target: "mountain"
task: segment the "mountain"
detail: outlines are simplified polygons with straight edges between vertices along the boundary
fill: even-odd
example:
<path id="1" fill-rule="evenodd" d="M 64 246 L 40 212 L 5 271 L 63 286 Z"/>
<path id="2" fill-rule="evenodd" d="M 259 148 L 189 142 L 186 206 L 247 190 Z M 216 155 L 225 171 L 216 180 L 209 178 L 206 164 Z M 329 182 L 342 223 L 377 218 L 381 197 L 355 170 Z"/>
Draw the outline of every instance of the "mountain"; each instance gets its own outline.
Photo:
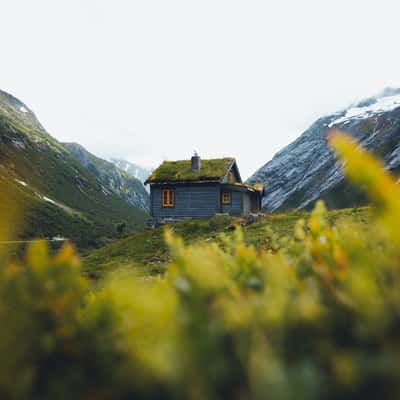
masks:
<path id="1" fill-rule="evenodd" d="M 107 188 L 111 188 L 113 192 L 125 200 L 129 204 L 132 206 L 143 210 L 149 213 L 149 195 L 141 181 L 110 162 L 97 157 L 92 154 L 79 144 L 75 143 L 62 143 L 69 150 L 71 155 L 84 167 L 96 176 Z"/>
<path id="2" fill-rule="evenodd" d="M 142 182 L 144 182 L 149 176 L 153 170 L 152 168 L 146 168 L 122 159 L 115 158 L 111 158 L 110 161 L 114 164 L 120 169 L 124 171 L 130 175 L 138 179 Z"/>
<path id="3" fill-rule="evenodd" d="M 317 199 L 324 199 L 329 208 L 338 208 L 354 206 L 365 203 L 365 199 L 360 191 L 353 188 L 343 177 L 340 166 L 327 144 L 327 135 L 331 128 L 341 129 L 351 134 L 364 147 L 384 160 L 388 169 L 396 173 L 400 170 L 400 89 L 387 88 L 381 93 L 351 105 L 345 109 L 318 119 L 296 140 L 280 151 L 268 162 L 258 170 L 249 178 L 248 182 L 263 182 L 265 186 L 265 195 L 263 199 L 263 207 L 266 212 L 311 208 Z"/>
<path id="4" fill-rule="evenodd" d="M 114 236 L 117 225 L 123 223 L 129 232 L 143 228 L 148 215 L 142 208 L 134 207 L 127 202 L 127 195 L 119 193 L 110 184 L 85 167 L 73 157 L 70 150 L 47 133 L 34 114 L 25 104 L 8 93 L 0 91 L 0 215 L 8 212 L 7 207 L 19 208 L 24 211 L 23 223 L 19 231 L 19 237 L 23 238 L 63 236 L 70 239 L 83 248 L 99 244 L 99 239 Z M 144 196 L 142 188 L 139 196 Z"/>

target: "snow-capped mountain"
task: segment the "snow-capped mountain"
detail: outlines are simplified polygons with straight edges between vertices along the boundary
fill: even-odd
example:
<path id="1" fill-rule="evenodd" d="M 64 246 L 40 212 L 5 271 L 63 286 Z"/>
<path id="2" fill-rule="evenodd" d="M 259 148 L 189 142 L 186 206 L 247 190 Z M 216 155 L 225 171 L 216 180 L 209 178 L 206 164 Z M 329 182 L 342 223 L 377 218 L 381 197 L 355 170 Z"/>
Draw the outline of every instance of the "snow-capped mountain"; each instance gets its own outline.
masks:
<path id="1" fill-rule="evenodd" d="M 116 158 L 111 158 L 110 161 L 120 169 L 124 171 L 130 175 L 143 182 L 147 179 L 153 170 L 152 168 L 146 168 L 125 160 Z"/>
<path id="2" fill-rule="evenodd" d="M 340 166 L 327 144 L 327 134 L 331 128 L 341 129 L 349 133 L 359 141 L 361 145 L 374 153 L 386 162 L 387 168 L 396 172 L 400 169 L 400 89 L 387 88 L 382 93 L 351 105 L 345 109 L 317 120 L 296 140 L 276 154 L 273 159 L 260 168 L 249 178 L 249 182 L 262 181 L 265 185 L 265 195 L 263 199 L 263 209 L 270 212 L 280 210 L 310 208 L 317 199 L 324 199 L 329 207 L 346 207 L 361 204 L 365 201 L 361 192 L 351 186 L 343 177 Z"/>
<path id="3" fill-rule="evenodd" d="M 122 170 L 112 163 L 95 156 L 78 143 L 63 143 L 64 146 L 70 151 L 71 155 L 89 171 L 95 175 L 104 185 L 103 191 L 112 191 L 122 198 L 129 204 L 134 207 L 141 209 L 147 212 L 149 211 L 149 196 L 143 184 L 140 180 L 128 173 Z"/>

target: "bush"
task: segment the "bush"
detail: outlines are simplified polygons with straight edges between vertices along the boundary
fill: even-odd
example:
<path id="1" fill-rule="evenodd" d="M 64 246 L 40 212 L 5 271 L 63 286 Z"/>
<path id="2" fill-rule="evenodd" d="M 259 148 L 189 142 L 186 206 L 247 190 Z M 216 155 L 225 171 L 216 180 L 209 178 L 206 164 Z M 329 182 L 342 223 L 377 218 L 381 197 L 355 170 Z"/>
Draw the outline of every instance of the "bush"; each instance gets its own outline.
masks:
<path id="1" fill-rule="evenodd" d="M 333 227 L 328 223 L 323 203 L 319 202 L 307 222 L 299 220 L 292 236 L 277 251 L 261 252 L 246 244 L 239 229 L 219 247 L 216 243 L 186 246 L 181 239 L 166 230 L 166 240 L 171 249 L 172 261 L 164 277 L 142 278 L 124 267 L 108 276 L 95 290 L 81 277 L 78 260 L 70 245 L 64 248 L 53 258 L 41 242 L 29 248 L 26 263 L 10 263 L 2 268 L 0 280 L 0 355 L 0 397 L 6 399 L 122 399 L 129 398 L 248 399 L 355 399 L 398 398 L 400 394 L 400 372 L 398 368 L 400 349 L 400 264 L 400 232 L 397 226 L 400 219 L 400 189 L 379 163 L 343 136 L 336 134 L 330 142 L 345 161 L 346 174 L 366 190 L 375 205 L 375 222 L 367 227 L 344 220 Z"/>

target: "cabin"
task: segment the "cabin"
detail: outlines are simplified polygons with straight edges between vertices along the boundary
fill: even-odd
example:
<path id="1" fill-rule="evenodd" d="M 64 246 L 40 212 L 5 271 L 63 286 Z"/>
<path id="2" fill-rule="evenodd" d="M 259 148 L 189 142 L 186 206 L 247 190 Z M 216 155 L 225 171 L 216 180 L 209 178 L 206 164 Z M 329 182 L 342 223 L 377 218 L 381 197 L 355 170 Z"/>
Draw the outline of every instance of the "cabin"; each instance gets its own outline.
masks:
<path id="1" fill-rule="evenodd" d="M 154 170 L 145 183 L 150 185 L 150 212 L 151 216 L 150 225 L 158 224 L 182 219 L 212 217 L 218 214 L 240 215 L 245 216 L 251 213 L 256 213 L 260 211 L 263 188 L 262 184 L 246 184 L 242 181 L 235 158 L 207 159 L 203 161 L 196 152 L 190 160 L 170 161 L 164 161 L 158 168 Z"/>

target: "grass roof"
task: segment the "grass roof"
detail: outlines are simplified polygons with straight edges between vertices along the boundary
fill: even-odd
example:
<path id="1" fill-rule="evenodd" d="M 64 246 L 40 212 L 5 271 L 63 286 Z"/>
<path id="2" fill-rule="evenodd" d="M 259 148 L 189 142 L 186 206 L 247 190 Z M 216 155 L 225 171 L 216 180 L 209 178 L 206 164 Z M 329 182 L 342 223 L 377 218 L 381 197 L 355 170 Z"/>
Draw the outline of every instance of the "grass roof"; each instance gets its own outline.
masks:
<path id="1" fill-rule="evenodd" d="M 231 164 L 234 160 L 234 158 L 222 158 L 220 159 L 211 159 L 201 160 L 201 167 L 199 172 L 193 172 L 191 168 L 191 160 L 169 161 L 164 161 L 157 169 L 153 171 L 149 178 L 147 179 L 146 183 L 167 182 L 192 181 L 205 180 L 211 181 L 216 180 L 221 180 L 226 174 Z"/>
<path id="2" fill-rule="evenodd" d="M 264 187 L 263 183 L 262 183 L 256 182 L 258 183 L 234 183 L 234 185 L 245 187 L 252 190 L 259 192 L 262 192 Z"/>

